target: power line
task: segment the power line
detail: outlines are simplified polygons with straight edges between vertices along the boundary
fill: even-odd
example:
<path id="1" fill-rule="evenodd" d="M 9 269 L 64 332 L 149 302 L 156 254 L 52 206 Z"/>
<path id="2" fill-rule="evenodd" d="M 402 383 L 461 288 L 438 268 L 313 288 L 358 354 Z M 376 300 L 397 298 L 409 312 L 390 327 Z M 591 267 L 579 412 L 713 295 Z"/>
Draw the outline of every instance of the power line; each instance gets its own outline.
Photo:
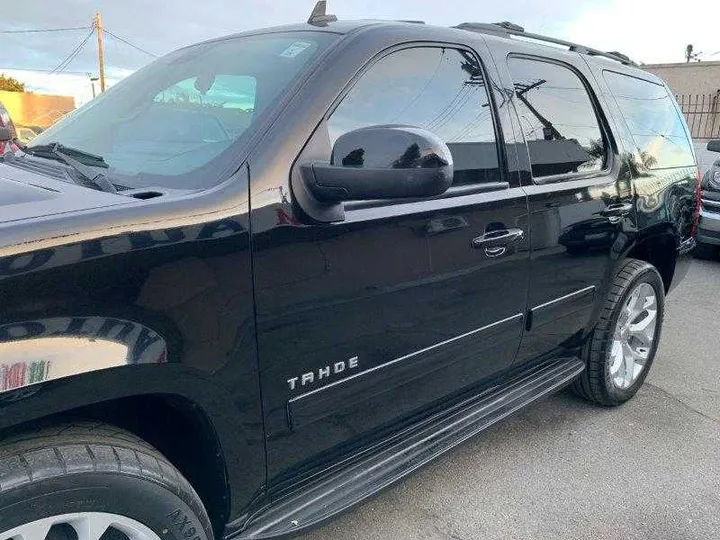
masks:
<path id="1" fill-rule="evenodd" d="M 106 29 L 103 29 L 104 33 L 105 33 L 118 40 L 133 48 L 150 56 L 157 58 L 157 55 L 142 48 L 121 37 L 118 36 Z"/>
<path id="2" fill-rule="evenodd" d="M 82 30 L 86 30 L 90 27 L 85 26 L 83 27 L 57 28 L 45 29 L 33 29 L 11 30 L 0 30 L 0 34 L 14 34 L 35 33 L 58 32 L 73 31 Z"/>
<path id="3" fill-rule="evenodd" d="M 28 68 L 8 67 L 0 67 L 0 73 L 6 71 L 17 71 L 30 72 L 51 73 L 55 73 L 55 70 L 45 69 L 32 69 Z M 63 74 L 72 74 L 85 75 L 89 72 L 85 71 L 69 71 L 63 70 Z"/>
<path id="4" fill-rule="evenodd" d="M 95 31 L 91 30 L 88 34 L 76 47 L 63 61 L 50 72 L 52 74 L 65 69 L 78 55 L 81 51 L 84 46 L 88 41 Z"/>

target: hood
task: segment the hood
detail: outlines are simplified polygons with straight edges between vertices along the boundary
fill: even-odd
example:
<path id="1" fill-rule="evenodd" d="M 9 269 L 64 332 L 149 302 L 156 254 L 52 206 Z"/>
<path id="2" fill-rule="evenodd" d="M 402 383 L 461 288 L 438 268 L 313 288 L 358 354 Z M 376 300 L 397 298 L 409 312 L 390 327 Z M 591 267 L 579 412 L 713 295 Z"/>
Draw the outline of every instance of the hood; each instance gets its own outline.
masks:
<path id="1" fill-rule="evenodd" d="M 98 191 L 23 169 L 4 163 L 0 163 L 0 223 L 45 217 L 56 214 L 69 213 L 132 202 L 134 199 L 120 195 Z"/>

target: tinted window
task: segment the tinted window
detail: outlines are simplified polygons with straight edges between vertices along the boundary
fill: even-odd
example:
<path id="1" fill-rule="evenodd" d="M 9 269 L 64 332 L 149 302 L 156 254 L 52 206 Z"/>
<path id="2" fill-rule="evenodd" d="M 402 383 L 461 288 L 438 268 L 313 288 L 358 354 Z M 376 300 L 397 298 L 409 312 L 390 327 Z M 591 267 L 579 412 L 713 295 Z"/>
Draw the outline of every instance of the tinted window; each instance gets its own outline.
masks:
<path id="1" fill-rule="evenodd" d="M 403 124 L 423 128 L 436 134 L 448 144 L 453 157 L 455 174 L 452 185 L 500 181 L 492 108 L 489 103 L 488 94 L 481 66 L 471 54 L 454 49 L 432 48 L 412 48 L 393 53 L 376 62 L 360 79 L 333 113 L 328 122 L 328 127 L 332 144 L 342 134 L 359 128 L 387 124 Z"/>
<path id="2" fill-rule="evenodd" d="M 247 137 L 265 110 L 272 106 L 314 57 L 338 37 L 331 34 L 304 32 L 300 33 L 277 33 L 227 39 L 193 46 L 163 57 L 129 77 L 37 137 L 32 144 L 42 144 L 54 141 L 105 157 L 111 178 L 119 184 L 131 187 L 156 185 L 188 189 L 209 187 L 226 179 L 227 159 L 234 158 L 232 145 L 242 137 Z"/>
<path id="3" fill-rule="evenodd" d="M 603 168 L 606 160 L 604 140 L 591 99 L 581 79 L 570 69 L 557 64 L 520 58 L 509 58 L 508 63 L 514 83 L 516 98 L 515 103 L 520 123 L 529 151 L 533 175 L 537 177 L 597 171 Z"/>
<path id="4" fill-rule="evenodd" d="M 664 86 L 629 76 L 607 71 L 603 75 L 618 104 L 630 130 L 644 166 L 648 168 L 668 168 L 694 165 L 693 153 L 680 115 L 671 96 Z"/>

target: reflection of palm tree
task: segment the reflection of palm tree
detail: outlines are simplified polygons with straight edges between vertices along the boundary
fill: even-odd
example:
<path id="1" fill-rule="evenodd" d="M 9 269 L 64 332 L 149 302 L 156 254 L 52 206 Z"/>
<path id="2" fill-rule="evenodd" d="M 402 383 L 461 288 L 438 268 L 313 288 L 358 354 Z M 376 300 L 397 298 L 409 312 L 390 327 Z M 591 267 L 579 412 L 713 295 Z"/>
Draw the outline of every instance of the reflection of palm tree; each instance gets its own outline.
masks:
<path id="1" fill-rule="evenodd" d="M 590 141 L 590 147 L 586 149 L 588 154 L 595 159 L 604 159 L 605 155 L 605 146 L 602 139 L 595 139 Z"/>
<path id="2" fill-rule="evenodd" d="M 630 152 L 624 152 L 622 155 L 622 162 L 627 164 L 630 171 L 630 173 L 633 178 L 637 178 L 644 175 L 644 167 L 640 164 L 636 158 L 634 153 Z"/>
<path id="3" fill-rule="evenodd" d="M 416 143 L 411 144 L 399 158 L 392 163 L 392 168 L 412 168 L 418 165 L 417 163 L 421 156 L 419 145 Z"/>
<path id="4" fill-rule="evenodd" d="M 365 149 L 360 148 L 350 151 L 346 156 L 342 158 L 342 165 L 346 167 L 363 167 L 364 163 L 364 159 Z"/>
<path id="5" fill-rule="evenodd" d="M 465 82 L 469 84 L 484 84 L 484 78 L 482 72 L 482 68 L 473 55 L 470 52 L 459 50 L 465 61 L 461 63 L 461 68 L 470 75 L 470 80 Z"/>
<path id="6" fill-rule="evenodd" d="M 646 150 L 639 150 L 639 154 L 643 165 L 645 169 L 650 169 L 657 164 L 657 158 L 652 155 Z"/>
<path id="7" fill-rule="evenodd" d="M 626 162 L 630 170 L 631 174 L 634 178 L 651 176 L 647 171 L 657 164 L 657 158 L 645 150 L 638 150 L 637 154 L 630 152 L 625 152 L 622 157 L 624 162 Z"/>

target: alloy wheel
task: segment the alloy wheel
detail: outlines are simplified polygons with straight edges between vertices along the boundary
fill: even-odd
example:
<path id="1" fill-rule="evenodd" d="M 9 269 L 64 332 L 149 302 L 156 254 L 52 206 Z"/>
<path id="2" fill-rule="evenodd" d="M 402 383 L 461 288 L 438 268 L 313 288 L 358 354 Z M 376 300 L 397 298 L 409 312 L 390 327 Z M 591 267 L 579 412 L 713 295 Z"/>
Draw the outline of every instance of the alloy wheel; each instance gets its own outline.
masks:
<path id="1" fill-rule="evenodd" d="M 621 389 L 627 389 L 635 382 L 643 371 L 651 353 L 657 328 L 658 316 L 657 298 L 654 288 L 648 283 L 643 282 L 636 286 L 628 297 L 617 320 L 610 352 L 609 367 L 611 377 L 615 386 Z"/>
<path id="2" fill-rule="evenodd" d="M 17 527 L 9 531 L 0 534 L 0 540 L 143 540 L 160 540 L 159 536 L 146 526 L 130 518 L 113 514 L 96 512 L 83 512 L 49 517 L 34 521 Z"/>

